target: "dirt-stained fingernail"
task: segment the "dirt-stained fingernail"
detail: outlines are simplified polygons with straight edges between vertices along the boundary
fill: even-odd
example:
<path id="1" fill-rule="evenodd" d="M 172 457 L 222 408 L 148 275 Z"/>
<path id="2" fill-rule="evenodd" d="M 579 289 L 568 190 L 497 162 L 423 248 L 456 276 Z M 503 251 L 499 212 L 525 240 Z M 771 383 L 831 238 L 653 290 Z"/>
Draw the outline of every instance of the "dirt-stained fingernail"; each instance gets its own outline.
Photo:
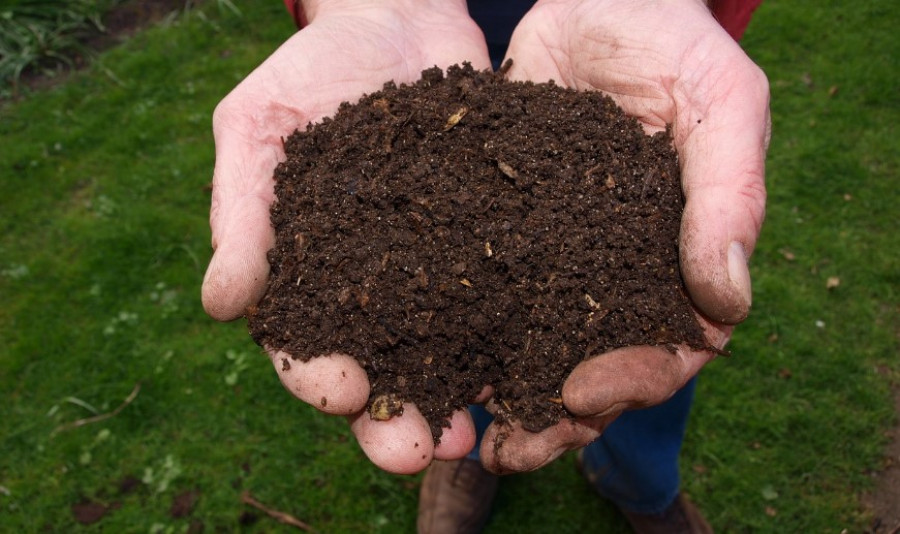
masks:
<path id="1" fill-rule="evenodd" d="M 744 309 L 749 310 L 752 303 L 752 293 L 751 280 L 748 265 L 747 256 L 744 247 L 740 242 L 735 241 L 730 244 L 728 252 L 728 272 L 729 278 L 732 284 L 739 292 L 741 297 L 744 301 Z"/>

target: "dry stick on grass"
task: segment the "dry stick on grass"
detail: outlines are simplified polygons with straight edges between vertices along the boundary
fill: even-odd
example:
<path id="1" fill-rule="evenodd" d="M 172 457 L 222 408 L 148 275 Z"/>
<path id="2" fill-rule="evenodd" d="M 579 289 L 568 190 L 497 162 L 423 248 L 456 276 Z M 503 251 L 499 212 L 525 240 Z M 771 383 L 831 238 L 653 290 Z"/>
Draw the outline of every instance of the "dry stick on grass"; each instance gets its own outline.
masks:
<path id="1" fill-rule="evenodd" d="M 76 421 L 59 426 L 51 432 L 51 437 L 58 433 L 105 420 L 113 417 L 117 415 L 128 405 L 134 401 L 140 390 L 140 383 L 136 383 L 132 391 L 122 404 L 112 411 L 107 413 L 88 418 L 76 420 Z"/>
<path id="2" fill-rule="evenodd" d="M 271 517 L 285 524 L 293 526 L 308 532 L 317 533 L 317 531 L 309 525 L 289 514 L 272 509 L 267 507 L 252 497 L 249 491 L 244 491 L 241 495 L 241 501 L 262 511 Z"/>

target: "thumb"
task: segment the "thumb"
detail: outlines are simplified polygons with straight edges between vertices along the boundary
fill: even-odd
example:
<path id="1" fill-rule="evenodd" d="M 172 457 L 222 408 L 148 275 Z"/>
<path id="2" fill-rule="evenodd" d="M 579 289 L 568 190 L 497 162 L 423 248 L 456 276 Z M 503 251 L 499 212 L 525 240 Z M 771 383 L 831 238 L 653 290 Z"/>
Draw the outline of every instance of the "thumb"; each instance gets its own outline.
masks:
<path id="1" fill-rule="evenodd" d="M 682 272 L 692 301 L 712 321 L 728 324 L 740 323 L 748 315 L 752 300 L 750 278 L 747 261 L 754 248 L 765 214 L 764 160 L 770 129 L 768 106 L 768 84 L 763 73 L 745 55 L 742 64 L 731 63 L 726 76 L 704 82 L 713 85 L 700 93 L 708 95 L 711 101 L 704 106 L 690 105 L 691 112 L 680 115 L 678 127 L 685 136 L 675 135 L 683 163 L 682 177 L 686 203 L 682 219 L 680 251 Z"/>
<path id="2" fill-rule="evenodd" d="M 248 140 L 239 127 L 241 116 L 231 111 L 224 100 L 217 109 L 213 119 L 216 153 L 210 220 L 214 253 L 203 280 L 202 291 L 203 306 L 209 315 L 218 320 L 231 320 L 242 316 L 248 307 L 258 302 L 265 290 L 269 271 L 267 252 L 274 244 L 274 234 L 269 217 L 270 206 L 274 199 L 273 171 L 282 155 L 281 143 L 261 143 Z"/>

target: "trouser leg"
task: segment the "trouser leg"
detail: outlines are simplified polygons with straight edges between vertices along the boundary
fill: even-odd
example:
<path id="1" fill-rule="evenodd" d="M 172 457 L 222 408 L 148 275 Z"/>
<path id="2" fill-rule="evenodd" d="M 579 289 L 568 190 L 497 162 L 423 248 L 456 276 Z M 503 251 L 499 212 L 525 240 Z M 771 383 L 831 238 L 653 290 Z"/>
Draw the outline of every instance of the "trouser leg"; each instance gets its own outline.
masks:
<path id="1" fill-rule="evenodd" d="M 623 509 L 642 514 L 660 513 L 671 504 L 679 492 L 680 484 L 678 461 L 692 402 L 696 381 L 695 377 L 665 403 L 651 408 L 626 412 L 614 421 L 599 439 L 584 448 L 583 457 L 585 471 L 597 491 Z M 468 458 L 478 460 L 481 441 L 485 430 L 494 418 L 480 405 L 471 405 L 469 409 L 476 427 L 476 443 Z"/>
<path id="2" fill-rule="evenodd" d="M 693 398 L 696 381 L 696 377 L 665 403 L 648 409 L 626 412 L 612 423 L 600 438 L 583 449 L 584 471 L 598 492 L 621 508 L 640 514 L 655 514 L 663 511 L 673 502 L 679 491 L 680 483 L 678 461 Z"/>
<path id="3" fill-rule="evenodd" d="M 476 433 L 476 440 L 475 445 L 471 452 L 468 454 L 467 458 L 475 460 L 480 460 L 480 446 L 486 429 L 493 420 L 493 416 L 481 405 L 469 405 L 469 411 L 473 419 Z"/>

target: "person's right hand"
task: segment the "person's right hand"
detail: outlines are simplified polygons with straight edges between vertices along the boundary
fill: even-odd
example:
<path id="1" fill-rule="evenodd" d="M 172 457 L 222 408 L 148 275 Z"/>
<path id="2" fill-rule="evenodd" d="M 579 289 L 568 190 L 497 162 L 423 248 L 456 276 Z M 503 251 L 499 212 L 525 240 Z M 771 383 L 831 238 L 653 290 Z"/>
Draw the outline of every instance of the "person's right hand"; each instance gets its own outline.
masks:
<path id="1" fill-rule="evenodd" d="M 386 81 L 404 83 L 416 81 L 424 69 L 436 66 L 443 68 L 469 60 L 477 70 L 489 68 L 490 63 L 482 32 L 468 16 L 465 0 L 320 0 L 303 2 L 309 25 L 294 35 L 230 93 L 218 106 L 212 119 L 216 153 L 210 220 L 214 253 L 203 281 L 202 300 L 208 315 L 223 321 L 240 318 L 248 307 L 258 302 L 265 290 L 269 269 L 266 253 L 274 245 L 274 234 L 268 212 L 274 199 L 273 169 L 284 158 L 282 138 L 335 112 L 341 102 L 358 100 L 364 93 L 379 90 Z M 268 351 L 283 384 L 294 395 L 327 413 L 347 416 L 363 451 L 379 468 L 398 473 L 415 473 L 425 468 L 432 459 L 455 459 L 466 455 L 474 444 L 474 429 L 467 411 L 456 412 L 438 447 L 434 446 L 428 424 L 413 405 L 406 404 L 403 415 L 386 421 L 373 421 L 364 410 L 370 391 L 365 372 L 350 355 L 331 354 L 302 363 L 281 352 Z"/>

